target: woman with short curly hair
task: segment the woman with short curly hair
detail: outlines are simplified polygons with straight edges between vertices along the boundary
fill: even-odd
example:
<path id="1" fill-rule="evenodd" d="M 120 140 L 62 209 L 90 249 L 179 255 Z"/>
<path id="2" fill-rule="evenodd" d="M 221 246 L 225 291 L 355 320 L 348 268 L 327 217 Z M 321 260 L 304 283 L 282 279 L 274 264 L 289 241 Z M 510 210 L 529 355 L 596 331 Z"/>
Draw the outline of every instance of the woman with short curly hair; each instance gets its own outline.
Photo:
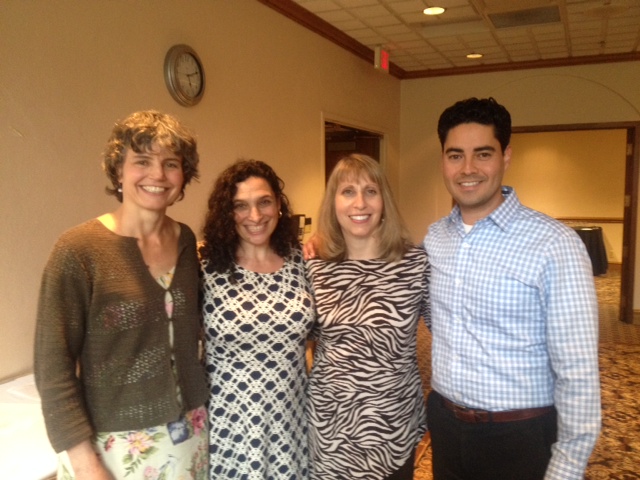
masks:
<path id="1" fill-rule="evenodd" d="M 106 190 L 120 201 L 116 209 L 64 232 L 54 247 L 43 274 L 38 310 L 35 350 L 35 374 L 50 442 L 60 456 L 58 479 L 137 480 L 153 478 L 202 480 L 207 473 L 206 381 L 198 354 L 201 330 L 198 306 L 198 265 L 195 236 L 189 227 L 166 216 L 167 208 L 184 196 L 185 185 L 198 176 L 197 139 L 174 117 L 155 111 L 140 111 L 115 124 L 104 153 L 103 166 L 111 185 Z"/>

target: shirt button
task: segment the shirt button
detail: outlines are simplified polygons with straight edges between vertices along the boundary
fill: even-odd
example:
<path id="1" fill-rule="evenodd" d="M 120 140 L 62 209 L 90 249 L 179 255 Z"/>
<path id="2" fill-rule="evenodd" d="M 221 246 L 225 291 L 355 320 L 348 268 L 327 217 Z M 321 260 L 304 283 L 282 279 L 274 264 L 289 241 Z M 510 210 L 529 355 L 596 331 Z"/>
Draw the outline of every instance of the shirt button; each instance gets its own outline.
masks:
<path id="1" fill-rule="evenodd" d="M 463 282 L 462 281 L 460 278 L 456 278 L 454 284 L 455 282 L 455 286 L 461 286 Z"/>

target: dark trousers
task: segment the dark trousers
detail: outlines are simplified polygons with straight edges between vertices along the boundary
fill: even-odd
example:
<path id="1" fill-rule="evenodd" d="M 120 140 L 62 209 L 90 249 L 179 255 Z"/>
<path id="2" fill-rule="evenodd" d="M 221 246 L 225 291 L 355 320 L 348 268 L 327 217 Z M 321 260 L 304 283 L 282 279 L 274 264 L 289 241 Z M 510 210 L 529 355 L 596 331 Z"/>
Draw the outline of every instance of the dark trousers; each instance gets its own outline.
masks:
<path id="1" fill-rule="evenodd" d="M 385 478 L 384 480 L 413 480 L 414 476 L 415 450 L 414 450 L 405 464 L 393 473 Z"/>
<path id="2" fill-rule="evenodd" d="M 531 419 L 500 423 L 467 423 L 456 418 L 452 412 L 443 406 L 441 396 L 433 390 L 429 395 L 427 404 L 428 426 L 431 436 L 433 480 L 539 480 L 543 478 L 551 456 L 551 446 L 557 440 L 557 414 L 555 410 L 549 413 Z"/>

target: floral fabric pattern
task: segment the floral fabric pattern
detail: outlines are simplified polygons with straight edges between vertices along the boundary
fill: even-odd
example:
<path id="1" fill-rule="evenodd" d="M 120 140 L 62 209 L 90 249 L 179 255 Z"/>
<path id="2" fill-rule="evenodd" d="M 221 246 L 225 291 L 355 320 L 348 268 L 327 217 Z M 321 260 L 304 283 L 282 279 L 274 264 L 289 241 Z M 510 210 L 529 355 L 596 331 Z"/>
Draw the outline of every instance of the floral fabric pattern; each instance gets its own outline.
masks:
<path id="1" fill-rule="evenodd" d="M 139 431 L 99 433 L 94 440 L 94 446 L 103 463 L 115 478 L 131 480 L 206 480 L 208 468 L 208 430 L 206 424 L 206 409 L 202 407 L 189 412 L 182 418 L 165 426 L 148 428 Z M 76 480 L 68 456 L 64 452 L 60 457 L 58 480 Z"/>

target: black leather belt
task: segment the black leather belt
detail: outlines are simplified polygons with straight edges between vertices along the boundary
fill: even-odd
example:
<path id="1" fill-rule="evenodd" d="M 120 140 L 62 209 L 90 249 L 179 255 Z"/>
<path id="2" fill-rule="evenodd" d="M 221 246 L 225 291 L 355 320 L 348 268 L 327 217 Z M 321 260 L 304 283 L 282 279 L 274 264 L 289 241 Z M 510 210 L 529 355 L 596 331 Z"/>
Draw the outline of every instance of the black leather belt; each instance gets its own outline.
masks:
<path id="1" fill-rule="evenodd" d="M 530 419 L 552 412 L 555 408 L 552 406 L 504 411 L 490 411 L 478 409 L 472 409 L 458 405 L 441 396 L 442 404 L 445 408 L 453 413 L 456 418 L 467 423 L 509 422 Z"/>

